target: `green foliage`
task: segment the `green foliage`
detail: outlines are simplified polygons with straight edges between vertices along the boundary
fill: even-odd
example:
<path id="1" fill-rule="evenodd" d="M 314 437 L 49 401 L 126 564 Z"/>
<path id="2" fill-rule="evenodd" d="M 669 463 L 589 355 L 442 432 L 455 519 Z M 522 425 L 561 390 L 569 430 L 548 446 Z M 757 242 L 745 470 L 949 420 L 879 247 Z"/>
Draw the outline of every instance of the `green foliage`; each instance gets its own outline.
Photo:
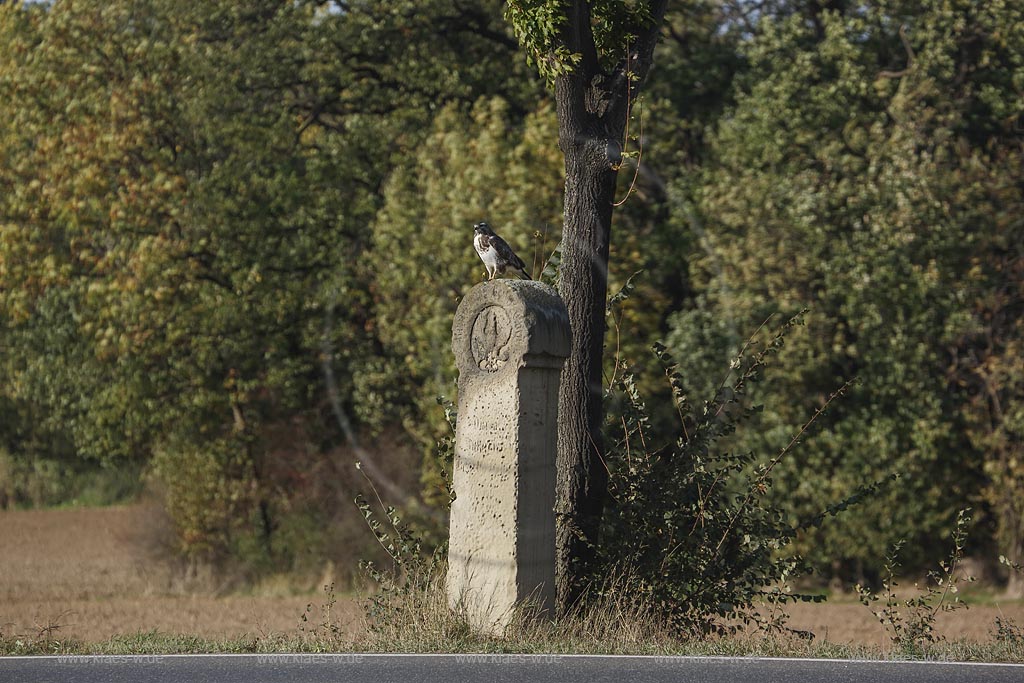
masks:
<path id="1" fill-rule="evenodd" d="M 449 319 L 462 294 L 480 277 L 467 234 L 473 222 L 488 218 L 544 280 L 554 281 L 560 259 L 563 173 L 552 106 L 524 55 L 548 81 L 581 65 L 561 31 L 570 4 L 548 0 L 355 0 L 340 13 L 319 2 L 80 1 L 0 5 L 0 323 L 0 505 L 113 501 L 132 492 L 123 483 L 154 457 L 178 520 L 197 545 L 180 545 L 192 555 L 242 553 L 292 566 L 301 548 L 328 548 L 324 505 L 350 469 L 331 410 L 339 405 L 365 434 L 400 435 L 426 453 L 448 434 L 435 395 L 453 396 Z M 874 506 L 796 534 L 794 549 L 831 576 L 876 583 L 892 543 L 906 536 L 901 562 L 921 569 L 959 506 L 975 505 L 972 553 L 997 547 L 1011 562 L 1023 563 L 1024 298 L 1024 196 L 1020 182 L 1024 12 L 1010 0 L 989 2 L 763 3 L 753 15 L 746 4 L 694 0 L 669 7 L 642 107 L 633 103 L 626 147 L 644 144 L 635 192 L 617 212 L 607 288 L 631 296 L 610 315 L 605 381 L 621 379 L 623 357 L 648 408 L 650 443 L 675 442 L 679 418 L 649 344 L 664 338 L 680 365 L 675 381 L 688 396 L 714 396 L 723 367 L 770 312 L 809 309 L 806 330 L 773 356 L 773 382 L 746 389 L 765 409 L 718 443 L 730 453 L 778 453 L 834 388 L 855 375 L 862 380 L 807 434 L 799 457 L 780 460 L 763 501 L 790 519 L 804 519 L 885 473 L 899 472 L 899 484 L 876 492 Z M 599 68 L 610 74 L 647 21 L 653 2 L 588 2 Z M 426 504 L 444 508 L 441 468 L 424 456 L 421 481 Z M 208 477 L 190 490 L 180 471 Z M 336 386 L 332 402 L 323 376 L 327 366 Z"/>
<path id="2" fill-rule="evenodd" d="M 408 166 L 397 168 L 384 190 L 384 204 L 374 225 L 372 250 L 368 256 L 378 279 L 374 289 L 377 332 L 384 353 L 356 375 L 359 414 L 368 422 L 382 425 L 401 420 L 428 453 L 447 428 L 435 397 L 454 395 L 455 370 L 450 347 L 452 316 L 463 295 L 483 277 L 483 267 L 472 248 L 472 225 L 486 218 L 539 277 L 549 250 L 557 244 L 561 226 L 560 189 L 563 182 L 561 159 L 551 142 L 556 136 L 552 109 L 543 107 L 516 126 L 504 98 L 478 101 L 470 110 L 453 104 L 440 111 L 430 132 Z"/>
<path id="3" fill-rule="evenodd" d="M 379 568 L 370 561 L 360 561 L 360 567 L 376 585 L 377 589 L 367 605 L 371 628 L 389 626 L 411 607 L 410 602 L 429 594 L 442 581 L 447 558 L 447 544 L 430 550 L 418 532 L 404 522 L 395 508 L 381 504 L 386 521 L 382 523 L 369 503 L 360 496 L 356 502 L 368 526 L 391 560 L 391 567 Z"/>
<path id="4" fill-rule="evenodd" d="M 227 8 L 178 10 L 176 4 L 131 3 L 103 6 L 78 3 L 53 7 L 38 20 L 40 45 L 7 91 L 18 136 L 10 177 L 16 191 L 4 200 L 4 245 L 18 269 L 7 273 L 16 350 L 25 354 L 17 380 L 26 399 L 50 407 L 45 424 L 56 430 L 68 430 L 79 453 L 98 459 L 131 457 L 144 452 L 155 438 L 175 429 L 210 433 L 237 418 L 258 422 L 267 398 L 287 406 L 303 401 L 312 359 L 293 352 L 305 345 L 304 332 L 316 313 L 306 302 L 330 263 L 329 234 L 299 208 L 313 203 L 289 105 L 288 81 L 302 69 L 298 27 L 310 19 L 301 8 L 271 12 L 259 32 L 246 13 L 232 14 Z M 260 88 L 279 92 L 283 103 L 247 95 Z M 114 27 L 147 21 L 147 32 L 120 32 Z M 251 74 L 245 78 L 224 78 L 244 70 Z M 105 59 L 102 50 L 125 57 Z M 232 116 L 218 115 L 231 104 Z"/>
<path id="5" fill-rule="evenodd" d="M 500 92 L 518 112 L 537 89 L 536 80 L 519 76 L 508 55 L 516 43 L 504 30 L 497 2 L 350 3 L 345 13 L 330 13 L 319 3 L 187 3 L 141 0 L 111 4 L 84 2 L 0 6 L 0 113 L 9 124 L 0 135 L 0 442 L 19 466 L 59 457 L 85 458 L 114 467 L 155 457 L 154 470 L 167 489 L 183 552 L 195 557 L 240 552 L 239 538 L 261 539 L 269 528 L 275 550 L 294 545 L 285 535 L 305 536 L 307 478 L 324 461 L 305 457 L 335 448 L 342 436 L 328 417 L 322 366 L 329 362 L 345 409 L 366 398 L 370 426 L 382 428 L 394 412 L 377 413 L 352 377 L 381 361 L 374 290 L 392 272 L 367 256 L 384 177 L 424 140 L 435 107 Z M 507 182 L 520 189 L 517 175 L 530 160 L 512 156 Z M 205 477 L 191 491 L 179 473 Z M 244 442 L 243 457 L 224 444 Z M 531 190 L 522 189 L 521 206 L 531 204 Z M 291 460 L 312 468 L 297 475 Z"/>
<path id="6" fill-rule="evenodd" d="M 926 584 L 923 591 L 911 598 L 897 599 L 895 573 L 900 567 L 898 557 L 903 545 L 902 541 L 896 543 L 886 557 L 883 587 L 885 600 L 884 606 L 872 612 L 886 630 L 892 643 L 907 654 L 922 655 L 922 647 L 945 639 L 935 631 L 935 621 L 938 614 L 967 608 L 967 604 L 958 596 L 960 580 L 975 581 L 972 577 L 963 578 L 958 572 L 959 565 L 963 558 L 967 535 L 967 528 L 970 522 L 969 509 L 959 511 L 952 536 L 953 546 L 948 559 L 940 562 L 938 570 L 933 569 L 928 572 Z M 870 608 L 882 599 L 869 588 L 857 584 L 856 588 L 862 604 Z"/>
<path id="7" fill-rule="evenodd" d="M 776 467 L 792 457 L 792 451 L 838 396 L 847 391 L 845 385 L 833 394 L 776 455 L 769 457 L 728 448 L 733 434 L 761 409 L 745 400 L 752 384 L 761 381 L 770 360 L 783 349 L 785 335 L 798 320 L 792 319 L 764 344 L 752 339 L 731 364 L 735 372 L 702 407 L 692 406 L 676 364 L 662 344 L 654 349 L 666 372 L 678 421 L 673 434 L 653 433 L 646 407 L 629 373 L 624 374 L 617 387 L 625 399 L 621 414 L 616 413 L 618 437 L 607 453 L 610 499 L 599 550 L 603 561 L 602 573 L 627 576 L 629 592 L 666 615 L 676 630 L 694 634 L 731 631 L 752 620 L 771 628 L 758 612 L 760 601 L 779 604 L 795 600 L 814 601 L 822 597 L 791 593 L 787 582 L 808 570 L 802 560 L 791 552 L 796 534 L 821 524 L 825 518 L 878 491 L 878 485 L 861 487 L 817 514 L 794 524 L 783 508 L 769 498 Z"/>
<path id="8" fill-rule="evenodd" d="M 506 3 L 505 17 L 513 25 L 518 40 L 526 48 L 528 63 L 536 67 L 544 78 L 550 83 L 557 76 L 571 71 L 580 58 L 579 54 L 569 52 L 567 48 L 559 43 L 566 18 L 565 3 L 542 0 L 530 0 L 526 2 L 515 1 Z"/>
<path id="9" fill-rule="evenodd" d="M 901 486 L 889 488 L 872 508 L 800 539 L 800 548 L 843 577 L 869 579 L 890 545 L 908 529 L 915 530 L 905 561 L 918 568 L 928 559 L 918 551 L 950 524 L 950 498 L 965 505 L 998 488 L 1003 501 L 1014 480 L 978 443 L 999 431 L 981 427 L 972 445 L 968 425 L 991 417 L 986 398 L 973 408 L 964 387 L 979 352 L 991 355 L 991 368 L 1014 355 L 1013 332 L 1004 317 L 994 345 L 971 333 L 989 317 L 985 305 L 1004 310 L 998 300 L 978 292 L 1019 291 L 1020 278 L 1000 255 L 1021 201 L 1020 189 L 1004 160 L 1018 144 L 1012 119 L 991 114 L 1020 109 L 1020 94 L 1008 85 L 1019 77 L 1021 46 L 1004 28 L 1021 25 L 1021 10 L 1007 2 L 988 5 L 884 2 L 861 8 L 761 22 L 758 35 L 742 48 L 749 65 L 733 108 L 719 122 L 702 185 L 695 194 L 679 181 L 678 212 L 697 210 L 688 219 L 702 252 L 692 270 L 698 294 L 689 308 L 673 317 L 672 347 L 690 349 L 711 343 L 709 350 L 681 357 L 687 388 L 709 386 L 713 357 L 722 357 L 739 344 L 734 331 L 758 324 L 771 310 L 809 308 L 808 333 L 780 354 L 779 379 L 757 395 L 769 407 L 740 447 L 754 450 L 781 445 L 812 406 L 843 378 L 856 376 L 862 380 L 808 443 L 805 458 L 783 465 L 777 473 L 778 496 L 793 513 L 805 514 L 883 471 L 901 473 Z M 987 475 L 980 464 L 990 459 L 1001 476 Z M 1012 382 L 1000 382 L 1011 405 Z"/>
<path id="10" fill-rule="evenodd" d="M 579 53 L 571 52 L 566 45 L 566 33 L 572 29 L 567 28 L 566 3 L 561 0 L 512 0 L 506 4 L 505 17 L 514 28 L 517 39 L 526 51 L 528 62 L 551 84 L 557 76 L 573 71 L 582 58 Z M 619 0 L 599 0 L 587 4 L 596 49 L 599 57 L 609 65 L 624 59 L 636 29 L 652 22 L 650 0 L 632 0 L 626 3 Z"/>
<path id="11" fill-rule="evenodd" d="M 1019 626 L 1011 619 L 1003 617 L 996 617 L 995 623 L 996 629 L 993 635 L 997 641 L 1011 646 L 1018 647 L 1024 646 L 1024 629 Z"/>
<path id="12" fill-rule="evenodd" d="M 43 507 L 64 505 L 81 506 L 103 506 L 129 502 L 139 494 L 142 488 L 140 468 L 136 466 L 104 467 L 76 458 L 73 454 L 53 452 L 47 458 L 33 448 L 31 457 L 14 457 L 0 446 L 0 510 L 22 507 Z"/>
<path id="13" fill-rule="evenodd" d="M 164 504 L 174 526 L 179 545 L 178 551 L 193 560 L 223 561 L 226 553 L 237 549 L 237 537 L 250 531 L 248 523 L 255 507 L 253 492 L 255 482 L 251 461 L 244 443 L 230 438 L 209 444 L 203 450 L 190 443 L 168 445 L 155 453 L 150 466 L 150 474 L 162 489 Z"/>

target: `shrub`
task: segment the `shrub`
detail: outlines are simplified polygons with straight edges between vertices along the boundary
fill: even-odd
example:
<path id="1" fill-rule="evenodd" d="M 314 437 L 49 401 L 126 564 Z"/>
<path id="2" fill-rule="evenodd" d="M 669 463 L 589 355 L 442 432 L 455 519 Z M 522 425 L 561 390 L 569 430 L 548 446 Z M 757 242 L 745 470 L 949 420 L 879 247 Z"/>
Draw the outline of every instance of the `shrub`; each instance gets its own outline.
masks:
<path id="1" fill-rule="evenodd" d="M 937 615 L 968 607 L 958 594 L 960 581 L 974 582 L 973 577 L 962 578 L 958 571 L 963 556 L 967 538 L 967 528 L 971 521 L 969 508 L 959 511 L 952 537 L 953 547 L 947 560 L 939 562 L 939 569 L 928 571 L 926 584 L 923 589 L 916 585 L 917 594 L 912 597 L 901 599 L 897 597 L 895 590 L 898 585 L 894 574 L 900 568 L 899 555 L 904 541 L 895 543 L 886 559 L 882 596 L 859 584 L 855 588 L 862 604 L 871 608 L 884 597 L 884 605 L 871 611 L 886 630 L 892 643 L 907 655 L 921 655 L 925 646 L 932 645 L 945 639 L 934 630 Z M 999 628 L 998 640 L 1006 640 L 1002 636 L 1011 631 L 997 621 Z"/>
<path id="2" fill-rule="evenodd" d="M 186 442 L 174 442 L 157 450 L 150 464 L 150 477 L 162 491 L 165 508 L 173 524 L 177 551 L 192 562 L 220 562 L 226 557 L 238 541 L 239 535 L 245 533 L 254 508 L 253 491 L 256 483 L 245 449 L 235 438 L 216 439 L 205 446 Z"/>
<path id="3" fill-rule="evenodd" d="M 766 344 L 750 339 L 730 366 L 732 380 L 723 382 L 710 400 L 697 410 L 683 392 L 683 382 L 667 349 L 659 344 L 653 349 L 666 372 L 677 417 L 670 434 L 652 434 L 649 412 L 628 371 L 617 380 L 614 395 L 621 400 L 621 413 L 612 417 L 619 431 L 610 441 L 606 455 L 609 476 L 609 498 L 598 552 L 601 575 L 630 576 L 629 593 L 664 613 L 676 630 L 694 635 L 735 631 L 740 624 L 754 622 L 766 628 L 782 625 L 759 615 L 758 602 L 820 601 L 824 597 L 791 593 L 787 582 L 809 570 L 801 558 L 786 551 L 797 535 L 876 491 L 879 484 L 865 486 L 810 519 L 791 521 L 769 497 L 773 469 L 793 450 L 831 403 L 848 389 L 849 382 L 834 392 L 781 451 L 771 457 L 729 450 L 729 437 L 761 408 L 743 401 L 750 385 L 761 380 L 771 357 L 783 347 L 785 335 L 801 320 L 797 316 L 782 326 Z"/>

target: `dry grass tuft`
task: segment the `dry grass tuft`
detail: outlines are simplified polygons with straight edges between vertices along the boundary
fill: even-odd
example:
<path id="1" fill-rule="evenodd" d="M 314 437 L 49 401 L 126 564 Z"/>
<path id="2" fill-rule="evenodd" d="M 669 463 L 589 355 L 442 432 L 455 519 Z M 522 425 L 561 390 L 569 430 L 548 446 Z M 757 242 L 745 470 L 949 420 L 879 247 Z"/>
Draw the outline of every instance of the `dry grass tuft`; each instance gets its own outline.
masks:
<path id="1" fill-rule="evenodd" d="M 677 633 L 658 611 L 636 601 L 623 588 L 624 582 L 614 581 L 584 605 L 562 618 L 551 619 L 527 605 L 516 612 L 501 636 L 485 635 L 474 631 L 464 611 L 449 609 L 442 575 L 426 581 L 413 581 L 414 589 L 378 595 L 376 608 L 370 610 L 351 644 L 357 649 L 374 652 L 443 652 L 552 654 L 558 653 L 659 655 L 701 652 L 746 652 L 752 649 L 791 652 L 796 649 L 803 653 L 809 651 L 808 640 L 789 635 L 760 633 L 728 638 L 688 638 Z M 838 645 L 839 650 L 851 650 Z"/>
<path id="2" fill-rule="evenodd" d="M 351 643 L 359 650 L 377 652 L 562 653 L 569 652 L 599 654 L 621 653 L 644 654 L 662 654 L 678 650 L 681 642 L 671 631 L 666 623 L 652 611 L 630 601 L 620 593 L 611 591 L 564 618 L 550 619 L 528 605 L 517 611 L 501 636 L 484 635 L 474 631 L 465 612 L 449 608 L 442 574 L 426 580 L 413 582 L 414 587 L 406 591 L 395 591 L 377 596 L 376 605 L 364 615 L 362 626 Z"/>

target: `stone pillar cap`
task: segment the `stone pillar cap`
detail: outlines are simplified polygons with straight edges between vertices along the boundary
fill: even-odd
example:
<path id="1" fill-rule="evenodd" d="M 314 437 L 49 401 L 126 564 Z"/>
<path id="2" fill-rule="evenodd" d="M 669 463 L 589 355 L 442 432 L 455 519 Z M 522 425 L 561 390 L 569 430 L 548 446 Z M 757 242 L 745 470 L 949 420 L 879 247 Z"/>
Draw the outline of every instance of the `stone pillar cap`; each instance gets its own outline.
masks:
<path id="1" fill-rule="evenodd" d="M 560 367 L 570 352 L 570 327 L 565 305 L 553 287 L 537 281 L 498 279 L 484 282 L 474 286 L 459 305 L 453 323 L 452 346 L 460 376 L 466 379 L 512 371 L 524 366 Z"/>

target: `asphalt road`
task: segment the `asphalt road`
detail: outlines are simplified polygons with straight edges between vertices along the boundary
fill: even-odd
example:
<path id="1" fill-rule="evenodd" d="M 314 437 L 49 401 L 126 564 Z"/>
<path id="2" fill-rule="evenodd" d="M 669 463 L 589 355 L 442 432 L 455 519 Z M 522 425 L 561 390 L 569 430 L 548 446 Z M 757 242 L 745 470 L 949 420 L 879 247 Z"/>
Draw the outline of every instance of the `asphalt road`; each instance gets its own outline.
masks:
<path id="1" fill-rule="evenodd" d="M 304 655 L 265 655 L 80 656 L 0 657 L 0 683 L 111 683 L 190 682 L 233 683 L 309 682 L 410 683 L 418 681 L 471 682 L 630 683 L 634 681 L 716 683 L 878 683 L 1024 683 L 1024 665 L 974 664 L 795 659 L 554 655 L 376 655 L 354 654 Z"/>

